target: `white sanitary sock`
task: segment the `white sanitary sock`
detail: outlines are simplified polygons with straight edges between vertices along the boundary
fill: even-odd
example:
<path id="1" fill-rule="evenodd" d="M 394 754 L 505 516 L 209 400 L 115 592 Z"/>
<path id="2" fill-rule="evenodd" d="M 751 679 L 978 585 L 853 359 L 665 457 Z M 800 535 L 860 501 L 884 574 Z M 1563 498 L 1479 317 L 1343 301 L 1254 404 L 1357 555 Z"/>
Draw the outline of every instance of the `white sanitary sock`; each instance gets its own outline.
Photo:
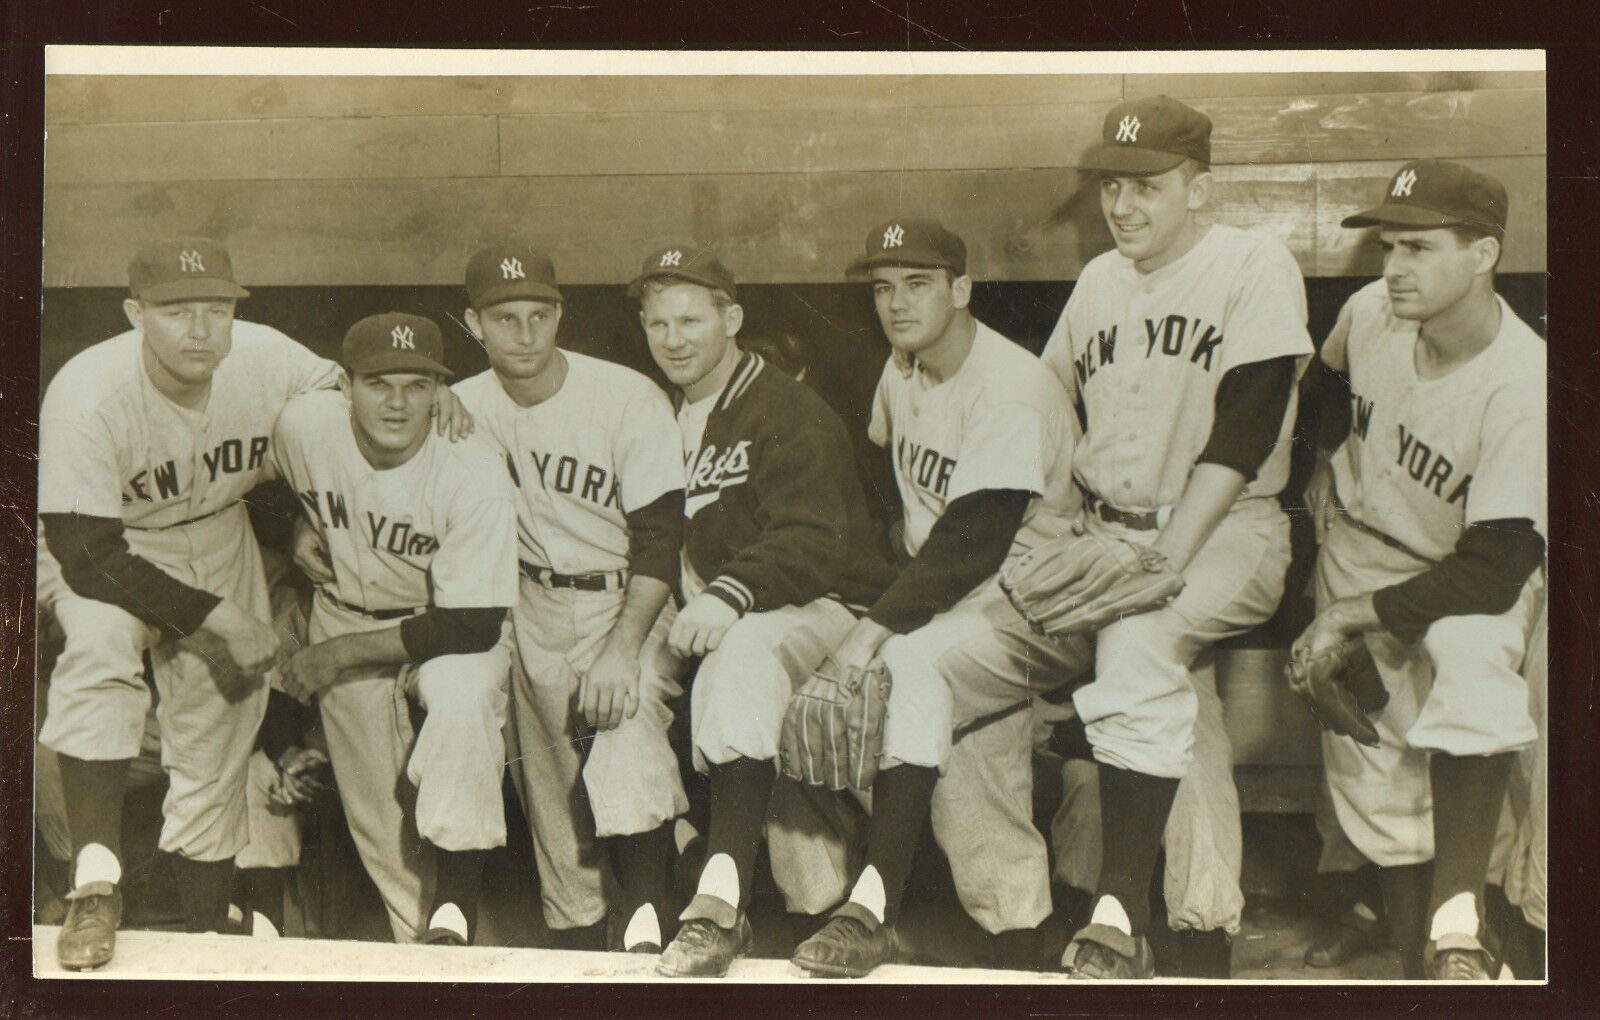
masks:
<path id="1" fill-rule="evenodd" d="M 1117 929 L 1131 936 L 1131 922 L 1123 906 L 1114 896 L 1104 895 L 1098 900 L 1090 923 L 1106 925 Z"/>
<path id="2" fill-rule="evenodd" d="M 102 844 L 91 843 L 84 846 L 78 853 L 74 871 L 74 887 L 78 888 L 93 882 L 107 882 L 114 885 L 119 882 L 122 874 L 120 864 L 115 854 Z"/>
<path id="3" fill-rule="evenodd" d="M 869 910 L 880 924 L 885 923 L 886 897 L 881 877 L 874 865 L 867 865 L 862 872 L 850 893 L 849 900 Z"/>
<path id="4" fill-rule="evenodd" d="M 434 913 L 429 922 L 429 928 L 446 928 L 456 933 L 465 941 L 469 941 L 469 935 L 467 922 L 461 909 L 453 902 L 447 902 L 439 907 Z"/>
<path id="5" fill-rule="evenodd" d="M 280 934 L 270 919 L 260 912 L 253 910 L 252 915 L 251 936 L 255 938 L 270 939 L 280 939 Z"/>
<path id="6" fill-rule="evenodd" d="M 697 829 L 686 819 L 681 817 L 675 820 L 673 831 L 676 852 L 681 855 L 689 843 L 700 835 Z"/>
<path id="7" fill-rule="evenodd" d="M 623 948 L 630 951 L 636 946 L 645 943 L 650 943 L 660 947 L 662 943 L 662 936 L 658 917 L 653 904 L 645 903 L 638 908 L 630 919 L 623 937 Z"/>
<path id="8" fill-rule="evenodd" d="M 737 909 L 740 899 L 740 889 L 737 869 L 731 857 L 725 853 L 718 853 L 707 861 L 702 871 L 697 888 L 698 893 L 717 897 Z"/>
<path id="9" fill-rule="evenodd" d="M 1431 924 L 1430 940 L 1436 941 L 1445 934 L 1454 933 L 1464 934 L 1476 938 L 1479 927 L 1475 898 L 1471 893 L 1463 892 L 1457 894 L 1440 906 L 1433 916 Z"/>

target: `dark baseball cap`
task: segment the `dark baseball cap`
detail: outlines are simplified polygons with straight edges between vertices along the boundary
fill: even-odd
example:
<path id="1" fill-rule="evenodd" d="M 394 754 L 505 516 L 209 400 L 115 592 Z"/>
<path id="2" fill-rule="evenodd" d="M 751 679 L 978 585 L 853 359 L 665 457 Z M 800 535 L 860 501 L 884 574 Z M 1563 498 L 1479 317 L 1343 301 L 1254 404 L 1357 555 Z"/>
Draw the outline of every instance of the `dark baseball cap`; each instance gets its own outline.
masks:
<path id="1" fill-rule="evenodd" d="M 731 299 L 736 295 L 734 277 L 709 248 L 684 245 L 675 245 L 659 249 L 643 261 L 640 274 L 631 281 L 628 288 L 628 295 L 639 297 L 646 282 L 653 279 L 673 279 L 697 284 L 727 293 Z"/>
<path id="2" fill-rule="evenodd" d="M 521 244 L 503 244 L 487 247 L 477 252 L 469 261 L 466 272 L 466 284 L 471 308 L 481 309 L 510 300 L 530 300 L 561 303 L 562 296 L 557 286 L 553 262 L 547 254 Z"/>
<path id="3" fill-rule="evenodd" d="M 1508 199 L 1505 187 L 1498 181 L 1463 164 L 1445 160 L 1427 159 L 1408 162 L 1391 178 L 1381 205 L 1344 218 L 1341 225 L 1348 228 L 1378 226 L 1424 229 L 1461 225 L 1477 227 L 1502 238 L 1507 225 Z"/>
<path id="4" fill-rule="evenodd" d="M 848 278 L 861 279 L 869 275 L 872 269 L 882 266 L 900 266 L 950 269 L 956 276 L 965 276 L 967 267 L 966 245 L 961 238 L 936 221 L 918 218 L 901 218 L 886 221 L 873 228 L 868 234 L 865 242 L 866 254 L 852 261 L 845 271 Z"/>
<path id="5" fill-rule="evenodd" d="M 1102 141 L 1086 154 L 1081 169 L 1109 175 L 1149 176 L 1173 170 L 1188 158 L 1209 165 L 1211 157 L 1210 139 L 1212 124 L 1207 116 L 1169 96 L 1158 95 L 1125 101 L 1113 107 L 1103 122 Z"/>
<path id="6" fill-rule="evenodd" d="M 454 374 L 443 364 L 443 339 L 438 325 L 426 317 L 397 312 L 391 312 L 365 317 L 350 327 L 343 340 L 341 361 L 351 375 L 396 372 L 434 373 L 450 378 Z"/>
<path id="7" fill-rule="evenodd" d="M 235 281 L 229 253 L 220 242 L 208 238 L 178 237 L 156 241 L 139 250 L 128 265 L 130 295 L 137 300 L 152 304 L 189 300 L 222 299 L 232 300 L 247 297 L 250 293 Z"/>

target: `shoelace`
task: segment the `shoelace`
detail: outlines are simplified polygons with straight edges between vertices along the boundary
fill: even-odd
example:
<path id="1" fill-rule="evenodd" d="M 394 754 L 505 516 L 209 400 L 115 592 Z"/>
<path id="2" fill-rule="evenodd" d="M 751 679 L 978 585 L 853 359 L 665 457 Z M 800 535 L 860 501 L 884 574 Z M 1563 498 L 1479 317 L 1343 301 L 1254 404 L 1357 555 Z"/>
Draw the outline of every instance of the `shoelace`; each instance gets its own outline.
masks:
<path id="1" fill-rule="evenodd" d="M 1487 976 L 1487 971 L 1482 954 L 1469 950 L 1447 950 L 1442 953 L 1444 958 L 1440 967 L 1441 975 L 1444 980 L 1464 981 L 1469 980 L 1480 980 Z"/>
<path id="2" fill-rule="evenodd" d="M 1118 955 L 1115 951 L 1097 942 L 1085 940 L 1080 942 L 1074 958 L 1074 970 L 1092 977 L 1104 977 L 1114 972 Z"/>
<path id="3" fill-rule="evenodd" d="M 834 948 L 845 948 L 855 939 L 850 929 L 852 925 L 865 929 L 865 925 L 854 918 L 833 918 L 826 926 L 817 933 L 816 939 Z M 868 932 L 868 938 L 872 933 Z"/>
<path id="4" fill-rule="evenodd" d="M 114 912 L 112 905 L 112 896 L 86 896 L 74 902 L 79 905 L 78 916 L 81 924 L 99 920 L 104 917 L 110 917 Z"/>

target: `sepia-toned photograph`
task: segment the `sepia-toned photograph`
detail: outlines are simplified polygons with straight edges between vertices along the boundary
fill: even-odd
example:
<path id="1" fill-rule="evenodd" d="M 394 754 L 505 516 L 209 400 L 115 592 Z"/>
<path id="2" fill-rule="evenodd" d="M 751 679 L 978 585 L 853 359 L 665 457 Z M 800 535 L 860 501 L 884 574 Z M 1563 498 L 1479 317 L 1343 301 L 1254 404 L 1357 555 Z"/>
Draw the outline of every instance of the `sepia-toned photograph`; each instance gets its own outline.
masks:
<path id="1" fill-rule="evenodd" d="M 46 50 L 32 890 L 34 976 L 73 979 L 1000 984 L 1097 982 L 1545 982 L 1547 669 L 1546 78 L 1543 52 L 681 53 L 52 46 Z"/>

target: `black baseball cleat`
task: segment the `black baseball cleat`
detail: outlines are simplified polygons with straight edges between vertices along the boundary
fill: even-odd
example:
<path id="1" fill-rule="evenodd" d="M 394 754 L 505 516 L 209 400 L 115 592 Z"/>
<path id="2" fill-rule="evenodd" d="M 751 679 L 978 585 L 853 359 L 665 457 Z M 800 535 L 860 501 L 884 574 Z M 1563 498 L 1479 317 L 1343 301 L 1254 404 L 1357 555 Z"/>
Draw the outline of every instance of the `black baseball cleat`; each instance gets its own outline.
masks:
<path id="1" fill-rule="evenodd" d="M 684 922 L 675 937 L 662 954 L 656 968 L 658 974 L 670 977 L 721 977 L 726 974 L 733 960 L 747 953 L 753 944 L 753 932 L 747 917 L 741 912 L 734 928 L 728 930 L 705 918 L 696 918 Z"/>
<path id="2" fill-rule="evenodd" d="M 107 964 L 113 957 L 116 933 L 122 914 L 122 901 L 120 891 L 116 885 L 106 882 L 90 882 L 68 894 L 68 911 L 57 941 L 58 963 L 65 969 L 80 970 L 96 968 Z"/>
<path id="3" fill-rule="evenodd" d="M 1336 922 L 1322 930 L 1304 953 L 1304 963 L 1313 968 L 1330 968 L 1342 966 L 1359 956 L 1382 948 L 1386 940 L 1382 921 L 1365 917 L 1349 909 L 1338 918 Z"/>
<path id="4" fill-rule="evenodd" d="M 1062 957 L 1062 965 L 1068 972 L 1069 978 L 1083 980 L 1146 980 L 1155 977 L 1155 960 L 1148 941 L 1144 936 L 1132 936 L 1112 926 L 1101 924 L 1091 924 L 1074 935 Z"/>
<path id="5" fill-rule="evenodd" d="M 866 976 L 882 964 L 895 962 L 898 952 L 898 939 L 895 926 L 881 923 L 874 929 L 854 917 L 834 915 L 824 927 L 797 947 L 791 959 L 792 964 L 809 973 L 823 976 L 858 978 Z"/>
<path id="6" fill-rule="evenodd" d="M 1427 943 L 1423 952 L 1423 963 L 1426 979 L 1436 981 L 1486 981 L 1494 979 L 1495 968 L 1491 953 L 1475 938 L 1466 934 L 1449 933 Z"/>

